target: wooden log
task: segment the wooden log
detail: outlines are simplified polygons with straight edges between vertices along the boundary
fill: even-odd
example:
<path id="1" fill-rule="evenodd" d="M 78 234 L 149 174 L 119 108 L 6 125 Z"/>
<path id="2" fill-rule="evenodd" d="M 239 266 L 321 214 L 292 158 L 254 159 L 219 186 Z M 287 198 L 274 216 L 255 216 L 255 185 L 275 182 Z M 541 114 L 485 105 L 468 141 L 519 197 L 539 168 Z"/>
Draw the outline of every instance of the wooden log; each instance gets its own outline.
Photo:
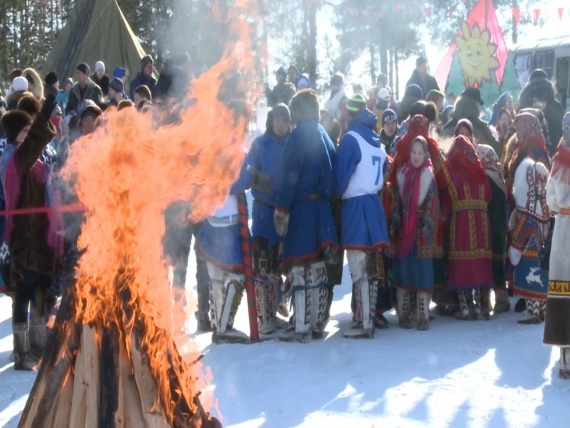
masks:
<path id="1" fill-rule="evenodd" d="M 119 359 L 119 399 L 117 411 L 115 417 L 116 428 L 145 427 L 147 426 L 145 421 L 139 393 L 136 385 L 132 367 L 125 350 L 121 345 Z"/>
<path id="2" fill-rule="evenodd" d="M 95 335 L 95 331 L 92 327 L 85 325 L 82 332 L 80 348 L 76 359 L 74 383 L 71 406 L 70 427 L 98 428 L 99 391 L 99 352 Z"/>
<path id="3" fill-rule="evenodd" d="M 53 411 L 53 419 L 48 417 L 46 427 L 65 427 L 69 426 L 71 408 L 70 404 L 72 400 L 74 380 L 70 372 L 70 376 L 62 385 L 62 387 L 55 400 L 52 407 Z"/>
<path id="4" fill-rule="evenodd" d="M 144 420 L 148 428 L 171 428 L 165 417 L 159 401 L 155 381 L 151 376 L 150 368 L 143 358 L 141 351 L 137 346 L 136 341 L 135 334 L 132 335 L 131 346 L 130 350 L 131 360 L 135 382 L 139 394 Z"/>
<path id="5" fill-rule="evenodd" d="M 80 341 L 81 329 L 68 324 L 75 314 L 75 307 L 74 284 L 70 283 L 64 292 L 54 326 L 48 335 L 40 369 L 19 423 L 20 428 L 46 428 L 47 417 L 50 413 L 60 389 L 70 370 L 75 363 L 75 351 Z"/>
<path id="6" fill-rule="evenodd" d="M 100 368 L 99 377 L 100 381 L 98 418 L 99 422 L 99 426 L 113 428 L 115 425 L 115 414 L 117 410 L 119 395 L 119 341 L 119 337 L 116 325 L 109 328 L 101 329 L 101 341 Z"/>

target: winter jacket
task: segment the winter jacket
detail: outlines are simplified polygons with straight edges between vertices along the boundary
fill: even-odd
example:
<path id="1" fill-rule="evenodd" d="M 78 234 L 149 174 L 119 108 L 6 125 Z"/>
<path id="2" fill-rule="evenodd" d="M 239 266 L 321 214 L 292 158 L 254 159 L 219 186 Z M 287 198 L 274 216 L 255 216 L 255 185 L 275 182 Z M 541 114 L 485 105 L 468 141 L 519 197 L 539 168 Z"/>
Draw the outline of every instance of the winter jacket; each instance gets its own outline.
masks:
<path id="1" fill-rule="evenodd" d="M 134 99 L 134 91 L 138 86 L 146 85 L 154 96 L 155 87 L 157 82 L 155 78 L 151 76 L 147 78 L 140 70 L 136 77 L 131 81 L 130 86 L 130 99 Z"/>
<path id="2" fill-rule="evenodd" d="M 108 75 L 104 74 L 102 78 L 100 80 L 97 75 L 98 74 L 94 74 L 91 78 L 93 82 L 99 86 L 104 96 L 107 96 L 109 91 L 109 86 L 110 80 Z"/>
<path id="3" fill-rule="evenodd" d="M 548 139 L 549 153 L 553 155 L 562 135 L 562 121 L 564 113 L 564 109 L 560 103 L 555 99 L 554 89 L 551 83 L 547 78 L 541 77 L 537 77 L 529 80 L 521 92 L 519 100 L 519 110 L 531 107 L 536 107 L 535 102 L 537 101 L 543 105 L 542 110 L 548 125 L 549 136 Z"/>
<path id="4" fill-rule="evenodd" d="M 440 90 L 437 82 L 435 78 L 428 74 L 424 77 L 426 78 L 422 80 L 417 70 L 414 70 L 411 77 L 407 82 L 406 87 L 412 84 L 418 85 L 422 90 L 424 99 L 430 91 L 434 89 L 439 91 Z"/>
<path id="5" fill-rule="evenodd" d="M 486 123 L 479 118 L 480 114 L 480 106 L 478 102 L 468 97 L 461 96 L 457 98 L 452 118 L 442 129 L 441 136 L 451 138 L 454 136 L 455 127 L 458 121 L 464 118 L 470 120 L 473 126 L 474 138 L 480 144 L 485 144 L 490 146 L 494 149 L 496 153 L 500 153 L 500 146 L 498 141 L 493 136 L 489 127 Z"/>
<path id="6" fill-rule="evenodd" d="M 70 92 L 68 101 L 65 112 L 66 115 L 73 111 L 77 111 L 77 109 L 81 102 L 87 99 L 94 101 L 98 105 L 102 105 L 102 100 L 103 94 L 101 89 L 96 83 L 89 79 L 84 93 L 82 98 L 79 83 L 75 83 Z"/>

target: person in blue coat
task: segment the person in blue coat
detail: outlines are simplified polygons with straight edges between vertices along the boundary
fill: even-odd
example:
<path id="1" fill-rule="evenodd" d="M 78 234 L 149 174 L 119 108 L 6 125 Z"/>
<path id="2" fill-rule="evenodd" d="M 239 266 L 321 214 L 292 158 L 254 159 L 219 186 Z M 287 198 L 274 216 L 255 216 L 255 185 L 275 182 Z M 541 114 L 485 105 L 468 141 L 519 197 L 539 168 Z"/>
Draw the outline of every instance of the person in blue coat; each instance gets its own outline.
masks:
<path id="1" fill-rule="evenodd" d="M 389 238 L 385 216 L 379 195 L 384 183 L 384 176 L 388 167 L 387 155 L 376 132 L 377 117 L 366 107 L 366 99 L 360 95 L 356 95 L 347 102 L 347 108 L 349 119 L 349 130 L 341 139 L 333 170 L 335 195 L 343 200 L 342 216 L 341 245 L 347 252 L 348 263 L 354 285 L 353 293 L 356 304 L 355 325 L 344 333 L 344 337 L 363 338 L 372 338 L 374 334 L 374 322 L 378 276 L 376 253 L 389 246 Z"/>
<path id="2" fill-rule="evenodd" d="M 278 183 L 286 140 L 291 132 L 291 115 L 287 105 L 279 103 L 268 114 L 266 125 L 266 132 L 254 141 L 247 156 L 248 168 L 258 171 L 266 175 L 272 181 L 267 191 L 263 191 L 258 188 L 252 188 L 253 204 L 252 214 L 253 268 L 259 331 L 263 334 L 269 334 L 275 331 L 277 320 L 276 315 L 282 281 L 280 262 L 280 250 L 281 238 L 277 233 L 273 219 L 275 202 L 279 188 Z"/>
<path id="3" fill-rule="evenodd" d="M 297 126 L 292 132 L 285 146 L 274 215 L 275 224 L 277 232 L 282 237 L 283 267 L 287 272 L 292 287 L 294 310 L 294 330 L 283 333 L 279 338 L 286 341 L 298 341 L 304 343 L 323 335 L 328 291 L 326 285 L 328 281 L 325 260 L 330 261 L 336 257 L 338 242 L 336 230 L 329 203 L 333 192 L 332 168 L 335 156 L 335 148 L 323 127 L 319 123 L 319 104 L 316 92 L 311 89 L 305 89 L 298 92 L 292 99 L 292 114 Z"/>

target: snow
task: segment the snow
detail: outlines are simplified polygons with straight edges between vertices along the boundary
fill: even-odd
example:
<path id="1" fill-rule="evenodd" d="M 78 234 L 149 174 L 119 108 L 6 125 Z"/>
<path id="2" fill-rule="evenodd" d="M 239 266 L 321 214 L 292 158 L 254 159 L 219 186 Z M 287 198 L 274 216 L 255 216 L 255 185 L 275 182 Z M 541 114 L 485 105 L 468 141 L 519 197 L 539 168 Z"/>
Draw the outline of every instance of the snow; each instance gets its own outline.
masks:
<path id="1" fill-rule="evenodd" d="M 196 342 L 205 354 L 204 364 L 211 369 L 213 379 L 210 388 L 219 404 L 213 413 L 222 417 L 224 426 L 244 428 L 269 427 L 446 427 L 566 427 L 570 418 L 570 382 L 558 378 L 558 350 L 542 345 L 543 325 L 517 325 L 518 314 L 511 312 L 498 315 L 490 321 L 467 322 L 439 316 L 426 332 L 399 329 L 394 311 L 387 314 L 391 328 L 376 331 L 374 340 L 342 338 L 342 331 L 351 324 L 349 271 L 345 265 L 343 284 L 336 288 L 331 321 L 327 327 L 325 339 L 306 344 L 282 343 L 276 340 L 246 345 L 212 345 L 209 334 L 195 335 Z M 2 296 L 0 303 L 0 426 L 15 427 L 35 378 L 35 373 L 16 372 L 8 360 L 12 342 L 9 298 Z M 243 299 L 235 326 L 248 332 L 246 300 Z M 192 261 L 188 274 L 188 284 L 194 285 L 195 267 Z M 189 331 L 195 332 L 195 318 L 189 316 Z"/>

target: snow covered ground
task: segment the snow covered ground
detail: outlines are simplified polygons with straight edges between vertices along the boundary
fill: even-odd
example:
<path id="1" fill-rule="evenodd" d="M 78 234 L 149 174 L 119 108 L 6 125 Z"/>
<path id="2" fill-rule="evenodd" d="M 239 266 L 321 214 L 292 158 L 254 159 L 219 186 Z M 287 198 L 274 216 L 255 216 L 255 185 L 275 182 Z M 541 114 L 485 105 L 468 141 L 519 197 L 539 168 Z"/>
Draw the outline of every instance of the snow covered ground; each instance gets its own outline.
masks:
<path id="1" fill-rule="evenodd" d="M 518 315 L 512 312 L 500 315 L 490 321 L 464 322 L 442 316 L 432 322 L 427 332 L 399 329 L 394 312 L 387 315 L 391 325 L 388 330 L 378 330 L 373 340 L 352 340 L 343 338 L 340 332 L 350 324 L 350 290 L 348 270 L 345 265 L 344 284 L 336 289 L 332 320 L 327 327 L 327 338 L 304 345 L 269 341 L 248 345 L 212 345 L 208 334 L 196 335 L 196 341 L 205 354 L 204 362 L 213 373 L 212 387 L 225 426 L 240 427 L 454 427 L 570 427 L 570 382 L 557 377 L 557 351 L 542 345 L 543 325 L 520 326 L 516 322 Z M 35 378 L 35 373 L 15 372 L 8 359 L 12 345 L 10 300 L 4 296 L 0 298 L 0 426 L 15 427 Z M 245 298 L 238 314 L 237 327 L 248 332 Z M 188 273 L 189 285 L 194 283 L 194 263 Z M 195 321 L 190 317 L 190 330 L 195 331 Z"/>

